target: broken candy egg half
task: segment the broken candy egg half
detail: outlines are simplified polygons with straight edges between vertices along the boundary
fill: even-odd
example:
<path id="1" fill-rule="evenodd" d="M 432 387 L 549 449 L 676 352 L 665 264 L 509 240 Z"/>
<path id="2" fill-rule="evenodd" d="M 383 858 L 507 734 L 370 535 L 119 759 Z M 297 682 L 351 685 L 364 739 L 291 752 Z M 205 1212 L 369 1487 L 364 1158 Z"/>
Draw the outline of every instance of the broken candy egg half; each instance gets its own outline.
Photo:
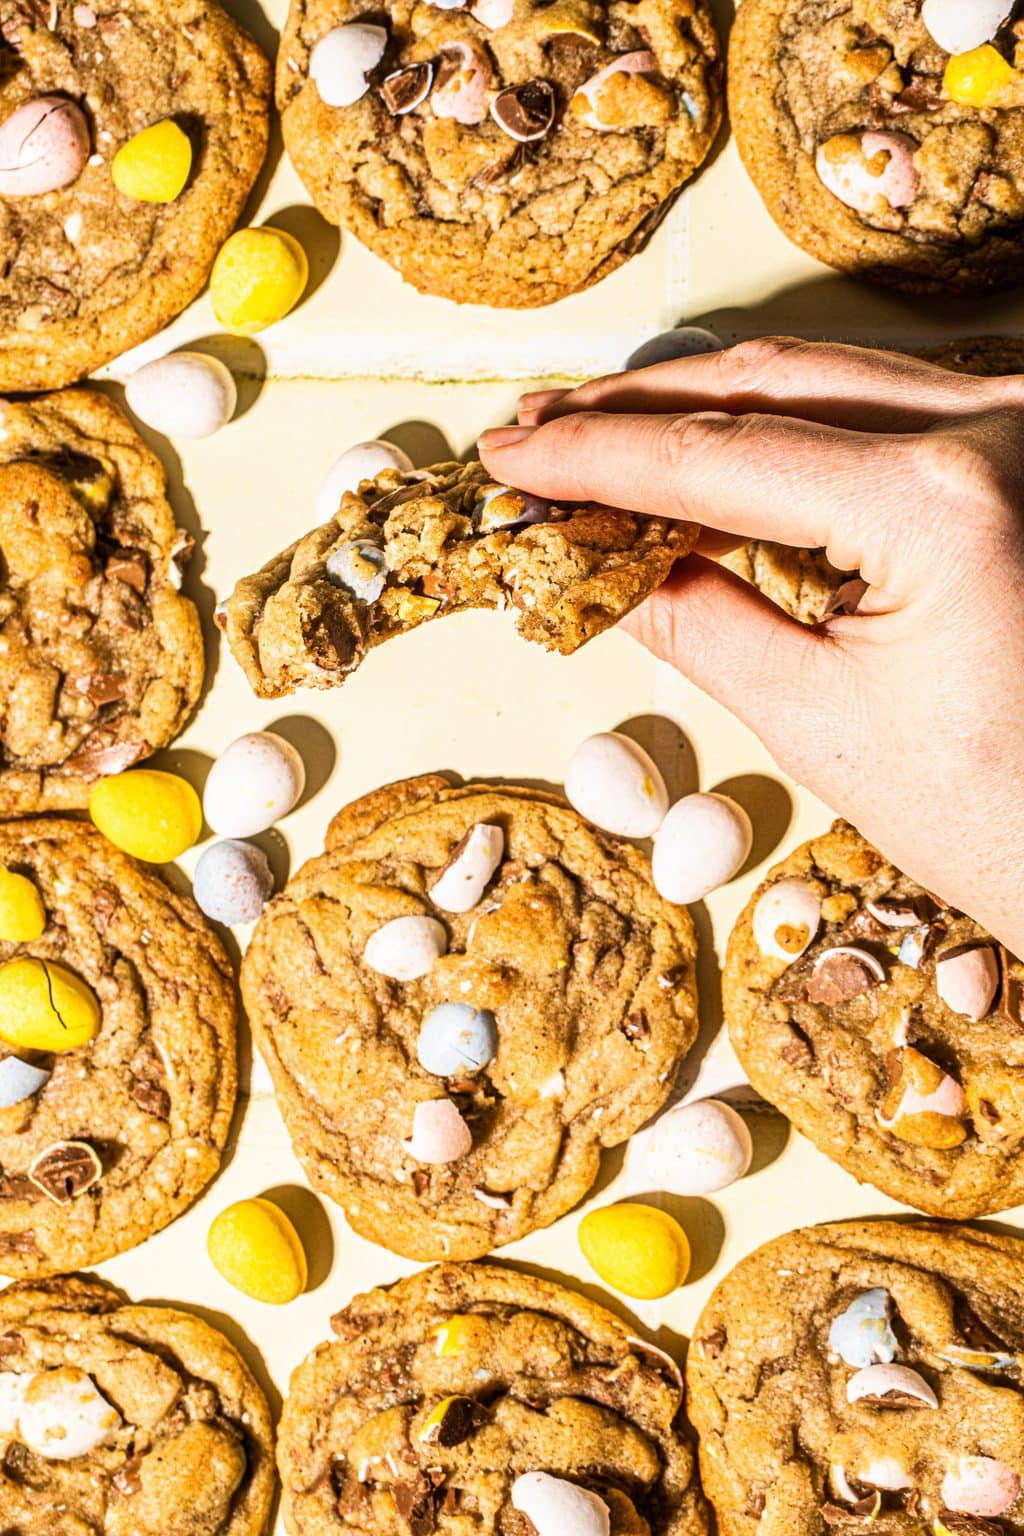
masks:
<path id="1" fill-rule="evenodd" d="M 121 1416 L 100 1393 L 89 1376 L 77 1366 L 64 1366 L 34 1374 L 0 1373 L 0 1434 L 17 1434 L 24 1444 L 37 1455 L 50 1460 L 74 1460 L 109 1442 L 121 1426 Z"/>
<path id="2" fill-rule="evenodd" d="M 797 878 L 787 878 L 770 885 L 757 901 L 752 918 L 753 937 L 762 955 L 782 960 L 788 965 L 801 957 L 810 946 L 818 930 L 821 918 L 821 898 L 803 881 Z"/>

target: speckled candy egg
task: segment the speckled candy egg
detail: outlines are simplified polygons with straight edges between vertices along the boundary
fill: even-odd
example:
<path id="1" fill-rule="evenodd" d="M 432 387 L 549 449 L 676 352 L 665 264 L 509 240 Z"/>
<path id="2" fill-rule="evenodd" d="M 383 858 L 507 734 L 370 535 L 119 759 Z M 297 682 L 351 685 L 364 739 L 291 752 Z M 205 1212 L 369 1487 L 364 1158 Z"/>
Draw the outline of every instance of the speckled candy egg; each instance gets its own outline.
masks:
<path id="1" fill-rule="evenodd" d="M 408 982 L 429 974 L 436 960 L 447 951 L 448 941 L 445 927 L 436 919 L 418 915 L 409 915 L 391 920 L 373 933 L 365 945 L 363 957 L 365 964 L 378 973 L 391 979 Z"/>
<path id="2" fill-rule="evenodd" d="M 305 782 L 304 766 L 298 751 L 282 737 L 270 732 L 257 732 L 238 737 L 220 756 L 211 768 L 204 791 L 203 808 L 206 820 L 215 832 L 235 838 L 251 836 L 268 829 L 290 812 L 301 797 Z"/>
<path id="3" fill-rule="evenodd" d="M 125 391 L 128 405 L 138 418 L 154 429 L 170 437 L 200 439 L 213 435 L 231 420 L 237 404 L 237 388 L 231 371 L 219 359 L 194 352 L 180 352 L 156 359 L 137 370 L 128 380 Z"/>
<path id="4" fill-rule="evenodd" d="M 706 331 L 702 325 L 680 325 L 673 331 L 664 331 L 641 344 L 626 360 L 626 368 L 653 368 L 656 363 L 673 363 L 682 357 L 700 357 L 709 352 L 721 352 L 725 345 L 712 331 Z"/>
<path id="5" fill-rule="evenodd" d="M 424 1018 L 417 1044 L 417 1058 L 427 1072 L 444 1078 L 479 1072 L 493 1060 L 498 1048 L 498 1032 L 494 1015 L 488 1010 L 474 1008 L 470 1004 L 449 1002 L 437 1006 Z"/>
<path id="6" fill-rule="evenodd" d="M 511 1501 L 514 1509 L 525 1515 L 538 1536 L 608 1536 L 611 1529 L 609 1507 L 599 1495 L 568 1480 L 543 1472 L 528 1472 L 517 1477 L 511 1489 Z"/>
<path id="7" fill-rule="evenodd" d="M 46 1460 L 71 1460 L 85 1455 L 110 1441 L 121 1426 L 121 1417 L 115 1408 L 100 1393 L 89 1375 L 74 1365 L 65 1365 L 33 1375 L 25 1392 L 18 1417 L 19 1437 L 32 1452 Z"/>
<path id="8" fill-rule="evenodd" d="M 782 960 L 789 964 L 799 958 L 810 946 L 819 928 L 821 919 L 821 899 L 805 882 L 795 878 L 788 878 L 771 884 L 759 898 L 754 909 L 752 921 L 754 939 L 762 955 Z"/>
<path id="9" fill-rule="evenodd" d="M 309 73 L 323 102 L 331 107 L 347 107 L 359 101 L 369 90 L 368 74 L 380 63 L 387 45 L 388 35 L 383 27 L 355 22 L 335 27 L 316 44 L 310 58 Z"/>
<path id="10" fill-rule="evenodd" d="M 751 822 L 745 810 L 728 796 L 712 793 L 686 795 L 671 808 L 655 835 L 652 863 L 652 874 L 656 888 L 666 900 L 680 905 L 698 901 L 734 877 L 742 867 L 750 853 L 753 837 Z"/>
<path id="11" fill-rule="evenodd" d="M 411 1137 L 402 1147 L 416 1161 L 425 1165 L 441 1166 L 458 1160 L 472 1149 L 472 1134 L 455 1103 L 448 1098 L 419 1102 L 414 1111 Z"/>
<path id="12" fill-rule="evenodd" d="M 874 1288 L 860 1294 L 832 1322 L 829 1333 L 829 1347 L 850 1366 L 859 1369 L 875 1364 L 889 1364 L 896 1358 L 897 1342 L 890 1323 L 891 1299 L 888 1292 L 881 1288 Z"/>
<path id="13" fill-rule="evenodd" d="M 990 41 L 996 34 L 1012 10 L 1012 0 L 924 0 L 921 16 L 926 28 L 939 47 L 952 55 L 967 53 Z"/>
<path id="14" fill-rule="evenodd" d="M 254 922 L 261 914 L 273 890 L 273 875 L 265 853 L 255 845 L 234 839 L 227 839 L 213 844 L 203 852 L 196 867 L 193 884 L 194 897 L 201 910 L 213 920 L 230 925 Z"/>
<path id="15" fill-rule="evenodd" d="M 652 836 L 662 823 L 668 809 L 668 794 L 661 772 L 646 751 L 630 738 L 619 733 L 600 733 L 587 738 L 573 753 L 565 772 L 565 792 L 570 803 L 578 812 L 603 830 L 622 836 L 641 838 Z"/>
<path id="16" fill-rule="evenodd" d="M 1002 1461 L 985 1456 L 960 1456 L 944 1475 L 941 1487 L 943 1504 L 951 1511 L 983 1519 L 994 1519 L 1005 1513 L 1017 1500 L 1021 1491 L 1021 1480 L 1014 1468 Z"/>
<path id="17" fill-rule="evenodd" d="M 412 471 L 413 463 L 407 454 L 394 444 L 385 440 L 373 440 L 354 445 L 348 449 L 332 464 L 323 481 L 317 496 L 316 513 L 318 521 L 327 522 L 338 512 L 344 493 L 357 491 L 364 480 L 373 479 L 384 470 L 393 469 L 405 474 Z"/>
<path id="18" fill-rule="evenodd" d="M 73 102 L 62 96 L 43 96 L 24 103 L 0 123 L 0 196 L 17 198 L 40 195 L 63 188 L 76 180 L 84 168 L 90 153 L 89 127 L 81 109 Z"/>
<path id="19" fill-rule="evenodd" d="M 701 1196 L 722 1190 L 743 1177 L 749 1169 L 753 1151 L 751 1134 L 745 1122 L 736 1110 L 721 1101 L 710 1099 L 675 1106 L 662 1115 L 639 1139 L 638 1155 L 630 1157 L 630 1170 L 634 1182 L 642 1182 L 647 1189 L 683 1196 Z"/>

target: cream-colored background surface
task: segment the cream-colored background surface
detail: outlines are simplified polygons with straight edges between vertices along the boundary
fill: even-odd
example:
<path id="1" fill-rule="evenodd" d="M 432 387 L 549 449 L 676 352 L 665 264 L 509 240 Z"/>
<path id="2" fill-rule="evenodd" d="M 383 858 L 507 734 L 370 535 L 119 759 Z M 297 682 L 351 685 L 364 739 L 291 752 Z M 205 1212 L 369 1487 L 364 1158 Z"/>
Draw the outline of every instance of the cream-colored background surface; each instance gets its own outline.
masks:
<path id="1" fill-rule="evenodd" d="M 516 639 L 506 616 L 473 614 L 447 620 L 379 650 L 340 692 L 303 694 L 276 706 L 255 701 L 209 623 L 214 603 L 236 579 L 312 524 L 315 492 L 328 465 L 350 443 L 385 434 L 402 442 L 419 462 L 468 450 L 480 428 L 509 418 L 524 380 L 614 369 L 640 340 L 683 318 L 712 324 L 726 340 L 776 330 L 900 343 L 1024 326 L 1021 300 L 927 307 L 866 290 L 803 258 L 774 230 L 724 136 L 712 161 L 643 254 L 594 290 L 545 311 L 501 314 L 418 296 L 346 235 L 339 238 L 312 212 L 276 141 L 252 219 L 278 221 L 305 240 L 313 261 L 313 291 L 297 312 L 252 344 L 219 340 L 210 344 L 243 372 L 241 416 L 212 441 L 173 447 L 150 436 L 168 464 L 175 507 L 200 544 L 188 581 L 208 623 L 210 678 L 203 704 L 177 749 L 162 757 L 200 782 L 210 759 L 241 731 L 277 726 L 303 749 L 311 781 L 305 802 L 265 841 L 282 875 L 321 848 L 322 829 L 337 806 L 380 783 L 425 770 L 558 783 L 574 745 L 591 732 L 627 724 L 654 753 L 676 791 L 727 784 L 752 812 L 758 834 L 752 865 L 695 912 L 702 943 L 702 1038 L 680 1087 L 698 1095 L 736 1086 L 742 1079 L 721 1038 L 717 966 L 732 920 L 774 852 L 827 825 L 827 810 L 781 778 L 756 740 L 713 703 L 617 634 L 605 635 L 571 659 L 553 657 Z M 413 1267 L 350 1234 L 341 1214 L 309 1195 L 258 1063 L 251 1067 L 244 1041 L 243 1098 L 226 1168 L 203 1202 L 171 1228 L 102 1271 L 136 1298 L 172 1299 L 203 1311 L 238 1343 L 278 1403 L 293 1365 L 328 1332 L 328 1317 L 359 1289 L 393 1280 Z M 638 1310 L 597 1287 L 575 1244 L 578 1213 L 502 1252 L 501 1258 L 583 1286 L 671 1347 L 681 1346 L 716 1278 L 756 1244 L 797 1224 L 896 1209 L 834 1167 L 772 1113 L 751 1115 L 756 1145 L 754 1172 L 712 1200 L 670 1201 L 694 1242 L 693 1278 L 667 1302 Z M 294 1214 L 312 1253 L 311 1289 L 289 1308 L 277 1311 L 241 1297 L 216 1275 L 204 1251 L 208 1223 L 232 1200 L 270 1191 Z M 207 298 L 141 353 L 152 356 L 216 331 Z M 285 1 L 237 0 L 231 5 L 270 49 Z M 615 1198 L 620 1157 L 610 1155 L 595 1202 Z M 138 359 L 133 356 L 109 371 L 122 378 Z"/>

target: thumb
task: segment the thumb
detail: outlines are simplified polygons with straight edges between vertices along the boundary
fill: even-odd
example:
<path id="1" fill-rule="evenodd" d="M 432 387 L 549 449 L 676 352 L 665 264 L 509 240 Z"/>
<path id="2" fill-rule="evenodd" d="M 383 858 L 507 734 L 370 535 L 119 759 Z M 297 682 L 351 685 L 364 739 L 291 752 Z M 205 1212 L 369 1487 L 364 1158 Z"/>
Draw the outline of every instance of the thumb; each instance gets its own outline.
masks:
<path id="1" fill-rule="evenodd" d="M 748 583 L 712 561 L 693 554 L 677 566 L 669 580 L 621 623 L 624 628 L 660 659 L 670 663 L 755 732 L 783 770 L 803 783 L 805 776 L 818 781 L 810 786 L 821 793 L 822 766 L 842 758 L 853 728 L 852 705 L 855 688 L 850 659 L 842 637 L 824 628 L 813 628 L 791 618 Z"/>

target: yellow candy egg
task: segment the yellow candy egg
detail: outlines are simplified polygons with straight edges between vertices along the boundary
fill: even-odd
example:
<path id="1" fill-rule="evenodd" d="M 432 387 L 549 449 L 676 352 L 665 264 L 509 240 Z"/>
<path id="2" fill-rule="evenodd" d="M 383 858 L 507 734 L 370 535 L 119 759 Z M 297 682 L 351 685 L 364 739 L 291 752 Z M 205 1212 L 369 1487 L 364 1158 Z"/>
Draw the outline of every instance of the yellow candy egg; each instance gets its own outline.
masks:
<path id="1" fill-rule="evenodd" d="M 173 860 L 196 842 L 202 829 L 202 809 L 198 795 L 189 783 L 177 775 L 153 769 L 135 769 L 101 779 L 91 792 L 89 809 L 93 822 L 116 846 L 144 861 L 158 863 Z"/>
<path id="2" fill-rule="evenodd" d="M 623 1203 L 590 1212 L 580 1223 L 578 1237 L 583 1254 L 602 1281 L 627 1296 L 647 1300 L 665 1297 L 685 1281 L 690 1265 L 690 1247 L 685 1232 L 673 1217 L 656 1208 L 634 1203 Z"/>
<path id="3" fill-rule="evenodd" d="M 252 1298 L 271 1304 L 283 1304 L 292 1301 L 304 1291 L 308 1277 L 306 1256 L 297 1232 L 285 1214 L 269 1200 L 253 1198 L 235 1203 L 219 1214 L 210 1227 L 207 1242 L 209 1256 L 216 1269 L 228 1283 Z"/>
<path id="4" fill-rule="evenodd" d="M 435 1341 L 435 1353 L 442 1358 L 458 1356 L 483 1346 L 490 1338 L 490 1330 L 484 1318 L 471 1314 L 455 1314 L 432 1330 L 432 1335 Z"/>
<path id="5" fill-rule="evenodd" d="M 240 230 L 231 236 L 218 253 L 211 273 L 210 288 L 214 312 L 219 323 L 234 334 L 250 335 L 260 331 L 281 319 L 297 304 L 305 289 L 309 274 L 306 252 L 298 241 L 282 230 L 264 227 Z"/>
<path id="6" fill-rule="evenodd" d="M 173 119 L 168 118 L 153 124 L 137 133 L 118 150 L 111 165 L 112 178 L 118 191 L 137 201 L 161 204 L 174 202 L 183 190 L 188 180 L 192 164 L 192 148 L 189 138 Z"/>
<path id="7" fill-rule="evenodd" d="M 47 921 L 44 904 L 36 885 L 27 877 L 7 869 L 0 869 L 0 941 L 17 943 L 30 942 L 40 937 L 45 930 Z"/>
<path id="8" fill-rule="evenodd" d="M 73 1050 L 89 1042 L 99 1030 L 101 1017 L 100 1001 L 80 976 L 62 964 L 33 957 L 19 957 L 0 967 L 0 1039 L 15 1049 L 59 1053 Z"/>
<path id="9" fill-rule="evenodd" d="M 953 101 L 962 105 L 982 108 L 987 106 L 994 107 L 1001 105 L 1005 93 L 1017 78 L 1016 72 L 992 45 L 985 44 L 968 52 L 952 56 L 947 63 L 943 83 L 946 95 Z"/>

